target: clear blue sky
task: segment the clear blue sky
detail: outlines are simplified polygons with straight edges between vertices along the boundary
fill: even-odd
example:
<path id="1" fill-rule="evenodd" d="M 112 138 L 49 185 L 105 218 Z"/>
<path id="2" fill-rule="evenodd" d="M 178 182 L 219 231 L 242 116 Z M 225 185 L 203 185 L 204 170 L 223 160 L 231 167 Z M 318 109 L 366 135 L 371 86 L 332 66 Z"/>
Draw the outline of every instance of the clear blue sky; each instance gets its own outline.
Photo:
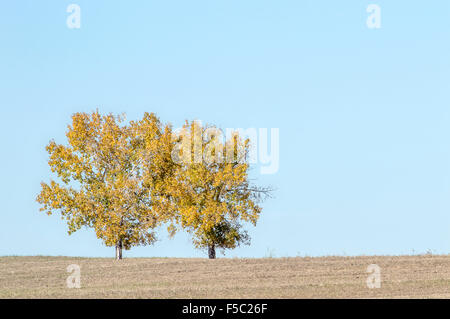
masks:
<path id="1" fill-rule="evenodd" d="M 0 8 L 0 98 L 1 116 L 0 255 L 32 255 L 113 256 L 113 249 L 104 246 L 90 229 L 69 236 L 64 222 L 56 215 L 49 217 L 39 211 L 35 198 L 40 189 L 40 182 L 51 178 L 44 147 L 51 138 L 63 144 L 71 113 L 79 111 L 125 112 L 129 119 L 137 119 L 146 111 L 156 112 L 161 119 L 179 126 L 185 119 L 198 119 L 224 127 L 272 127 L 280 129 L 280 170 L 274 175 L 255 175 L 261 185 L 274 185 L 277 189 L 274 198 L 266 202 L 258 227 L 249 229 L 253 245 L 228 252 L 227 257 L 262 257 L 270 251 L 276 256 L 316 255 L 403 254 L 425 252 L 450 253 L 450 1 L 290 1 L 282 0 L 102 1 L 98 0 L 48 1 L 1 1 Z M 170 241 L 164 232 L 156 245 L 131 249 L 125 256 L 206 256 L 193 248 L 187 236 L 180 234 Z M 66 8 L 71 2 L 81 6 L 81 29 L 68 29 Z M 366 8 L 371 2 L 381 6 L 381 29 L 368 29 Z"/>

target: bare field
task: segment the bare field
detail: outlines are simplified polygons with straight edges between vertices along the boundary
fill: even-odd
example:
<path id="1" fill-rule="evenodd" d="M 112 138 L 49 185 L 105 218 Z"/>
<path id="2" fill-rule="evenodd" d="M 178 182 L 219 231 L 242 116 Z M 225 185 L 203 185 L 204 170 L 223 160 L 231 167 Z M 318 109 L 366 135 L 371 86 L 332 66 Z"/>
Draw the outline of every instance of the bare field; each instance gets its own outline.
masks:
<path id="1" fill-rule="evenodd" d="M 450 255 L 422 255 L 418 256 L 383 256 L 295 258 L 223 259 L 212 260 L 204 259 L 160 258 L 127 258 L 121 261 L 102 258 L 42 257 L 0 257 L 0 298 L 450 298 Z M 78 264 L 81 268 L 81 289 L 68 289 L 65 281 L 69 275 L 66 267 L 72 264 Z M 381 288 L 368 289 L 365 281 L 369 275 L 366 271 L 369 264 L 377 264 L 381 269 Z"/>

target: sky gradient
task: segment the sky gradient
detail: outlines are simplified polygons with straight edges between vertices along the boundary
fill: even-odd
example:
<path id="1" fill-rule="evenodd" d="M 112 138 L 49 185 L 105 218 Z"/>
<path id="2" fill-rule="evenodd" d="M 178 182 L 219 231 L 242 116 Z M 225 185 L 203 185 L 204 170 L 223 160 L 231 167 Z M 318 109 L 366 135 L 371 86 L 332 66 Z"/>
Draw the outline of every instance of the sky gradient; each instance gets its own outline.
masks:
<path id="1" fill-rule="evenodd" d="M 223 128 L 280 128 L 280 169 L 275 175 L 261 175 L 254 169 L 258 184 L 275 186 L 274 197 L 263 204 L 263 212 L 256 228 L 248 228 L 253 244 L 227 252 L 226 257 L 298 256 L 379 254 L 450 253 L 450 2 L 444 0 L 427 2 L 395 1 L 270 1 L 266 0 L 190 1 L 5 1 L 0 4 L 0 55 L 1 159 L 0 255 L 56 255 L 113 257 L 113 248 L 105 247 L 92 230 L 82 230 L 68 237 L 66 224 L 56 215 L 49 217 L 40 212 L 35 199 L 40 190 L 40 182 L 51 179 L 45 146 L 51 139 L 63 144 L 71 114 L 78 111 L 125 112 L 128 119 L 138 119 L 145 112 L 154 112 L 163 120 L 180 127 L 185 119 L 214 123 Z M 136 248 L 124 253 L 125 257 L 154 256 L 198 257 L 206 254 L 193 248 L 188 236 L 181 233 L 170 241 L 163 230 L 156 245 Z M 68 29 L 66 7 L 73 2 L 81 7 L 81 29 Z M 368 29 L 366 7 L 373 2 L 381 7 L 381 29 Z"/>

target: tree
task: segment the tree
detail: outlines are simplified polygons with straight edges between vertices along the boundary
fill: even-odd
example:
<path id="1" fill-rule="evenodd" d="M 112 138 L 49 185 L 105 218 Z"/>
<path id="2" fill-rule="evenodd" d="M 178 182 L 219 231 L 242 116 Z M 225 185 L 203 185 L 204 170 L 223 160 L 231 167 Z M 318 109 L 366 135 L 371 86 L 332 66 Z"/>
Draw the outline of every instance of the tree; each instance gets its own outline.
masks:
<path id="1" fill-rule="evenodd" d="M 50 156 L 48 164 L 60 179 L 59 183 L 52 180 L 49 184 L 41 183 L 42 189 L 36 200 L 42 205 L 41 211 L 46 211 L 49 215 L 57 211 L 67 220 L 69 235 L 78 230 L 83 226 L 94 228 L 98 238 L 108 246 L 116 246 L 116 259 L 122 259 L 122 249 L 129 249 L 133 246 L 151 244 L 157 239 L 152 230 L 160 224 L 167 215 L 163 204 L 166 197 L 163 193 L 164 176 L 171 166 L 170 153 L 170 145 L 171 131 L 169 126 L 163 127 L 158 118 L 153 114 L 146 113 L 141 121 L 132 122 L 128 125 L 123 124 L 124 118 L 119 116 L 101 115 L 97 111 L 90 114 L 77 113 L 72 116 L 72 125 L 68 127 L 67 137 L 68 145 L 61 145 L 51 141 L 46 148 Z"/>
<path id="2" fill-rule="evenodd" d="M 172 228 L 181 227 L 193 235 L 193 243 L 198 248 L 207 249 L 209 258 L 213 260 L 216 256 L 216 249 L 231 249 L 243 244 L 249 244 L 249 236 L 242 226 L 246 222 L 256 225 L 262 208 L 257 203 L 270 194 L 271 189 L 254 186 L 249 181 L 248 173 L 250 168 L 248 158 L 250 147 L 250 141 L 242 139 L 237 132 L 224 142 L 221 131 L 213 126 L 203 126 L 195 121 L 190 123 L 186 122 L 181 131 L 176 137 L 172 157 L 177 166 L 174 173 L 176 177 L 170 191 L 173 204 Z"/>

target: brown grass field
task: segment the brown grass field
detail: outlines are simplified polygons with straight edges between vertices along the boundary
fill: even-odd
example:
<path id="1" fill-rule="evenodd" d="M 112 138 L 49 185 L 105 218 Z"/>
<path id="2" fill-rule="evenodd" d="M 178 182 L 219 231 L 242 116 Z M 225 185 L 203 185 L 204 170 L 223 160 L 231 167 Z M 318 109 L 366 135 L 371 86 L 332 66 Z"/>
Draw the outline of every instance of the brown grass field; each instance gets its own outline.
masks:
<path id="1" fill-rule="evenodd" d="M 103 258 L 37 257 L 0 257 L 0 298 L 207 298 L 450 298 L 450 255 L 421 255 L 412 256 L 316 257 L 241 259 L 219 259 L 215 260 L 174 258 L 127 258 L 121 261 Z M 67 267 L 72 264 L 78 264 L 81 268 L 81 289 L 70 289 L 66 287 Z M 368 289 L 366 282 L 368 275 L 366 271 L 369 264 L 377 264 L 381 269 L 381 288 Z"/>

